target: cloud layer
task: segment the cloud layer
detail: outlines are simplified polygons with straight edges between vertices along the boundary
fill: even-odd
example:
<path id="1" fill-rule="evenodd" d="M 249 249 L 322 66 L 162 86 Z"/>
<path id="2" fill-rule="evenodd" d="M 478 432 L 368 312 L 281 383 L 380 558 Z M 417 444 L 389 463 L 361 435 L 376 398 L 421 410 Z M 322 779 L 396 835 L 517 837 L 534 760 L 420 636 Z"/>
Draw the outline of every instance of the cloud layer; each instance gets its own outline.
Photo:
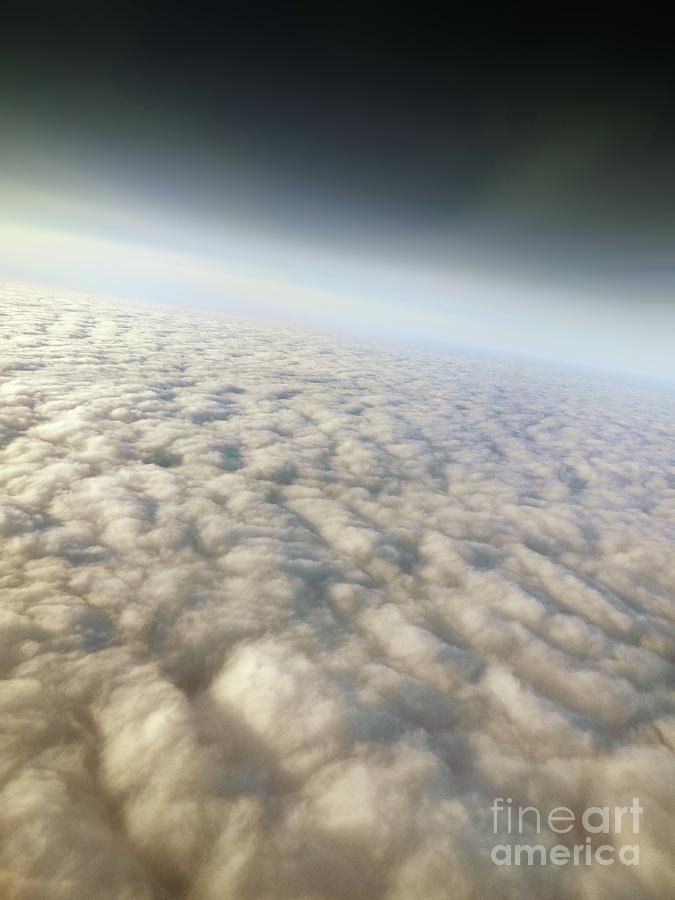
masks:
<path id="1" fill-rule="evenodd" d="M 665 898 L 675 895 L 671 818 L 675 809 L 675 713 L 672 694 L 675 641 L 675 475 L 673 403 L 667 395 L 513 365 L 367 346 L 199 313 L 78 298 L 5 285 L 0 303 L 0 893 L 9 900 L 188 898 L 192 900 L 407 900 L 411 898 Z M 636 795 L 645 809 L 640 836 L 640 866 L 509 868 L 492 866 L 492 800 L 497 796 L 543 809 L 629 803 Z"/>

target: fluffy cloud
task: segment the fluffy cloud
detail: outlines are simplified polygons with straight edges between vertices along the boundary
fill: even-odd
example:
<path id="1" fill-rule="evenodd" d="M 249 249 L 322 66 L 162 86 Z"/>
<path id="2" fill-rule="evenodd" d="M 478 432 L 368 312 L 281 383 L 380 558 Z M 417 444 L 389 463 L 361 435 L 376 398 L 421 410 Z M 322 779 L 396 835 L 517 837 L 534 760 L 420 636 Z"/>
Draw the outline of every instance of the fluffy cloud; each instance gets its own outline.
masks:
<path id="1" fill-rule="evenodd" d="M 0 295 L 0 892 L 8 900 L 179 898 L 277 900 L 527 897 L 673 897 L 672 816 L 675 809 L 675 713 L 672 690 L 675 647 L 675 470 L 672 396 L 591 378 L 532 370 L 523 365 L 366 346 L 208 314 L 74 297 L 5 285 Z M 496 796 L 542 809 L 629 804 L 636 795 L 644 806 L 639 867 L 496 867 L 489 849 L 509 836 L 493 833 L 490 806 Z"/>

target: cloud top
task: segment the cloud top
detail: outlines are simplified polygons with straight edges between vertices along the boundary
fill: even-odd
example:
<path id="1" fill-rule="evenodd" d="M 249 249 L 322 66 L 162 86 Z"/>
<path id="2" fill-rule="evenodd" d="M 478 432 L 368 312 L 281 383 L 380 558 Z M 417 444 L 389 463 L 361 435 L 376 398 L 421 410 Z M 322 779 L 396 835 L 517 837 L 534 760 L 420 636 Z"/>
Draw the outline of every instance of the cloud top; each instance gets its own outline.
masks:
<path id="1" fill-rule="evenodd" d="M 667 395 L 487 361 L 368 346 L 206 314 L 85 299 L 7 285 L 0 292 L 0 534 L 2 538 L 0 638 L 0 891 L 6 898 L 265 898 L 388 900 L 542 896 L 555 898 L 668 897 L 675 893 L 670 824 L 675 806 L 675 720 L 672 685 L 675 644 L 675 471 L 672 402 Z M 496 796 L 543 809 L 629 803 L 635 795 L 645 808 L 638 867 L 499 868 L 488 861 L 494 842 L 490 805 Z"/>

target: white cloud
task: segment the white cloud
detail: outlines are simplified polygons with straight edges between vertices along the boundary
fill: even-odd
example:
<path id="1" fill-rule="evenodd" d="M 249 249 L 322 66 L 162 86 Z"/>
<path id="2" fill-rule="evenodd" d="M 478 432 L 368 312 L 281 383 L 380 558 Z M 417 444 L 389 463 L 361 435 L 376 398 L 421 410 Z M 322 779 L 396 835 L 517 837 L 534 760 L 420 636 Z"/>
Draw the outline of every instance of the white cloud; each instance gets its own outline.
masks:
<path id="1" fill-rule="evenodd" d="M 675 714 L 671 689 L 675 643 L 675 473 L 672 407 L 667 395 L 497 363 L 360 345 L 211 315 L 65 296 L 5 285 L 0 292 L 0 594 L 0 831 L 0 894 L 9 898 L 342 898 L 611 897 L 668 898 L 675 893 L 670 824 L 675 805 Z M 505 796 L 540 807 L 624 804 L 639 795 L 644 808 L 640 867 L 515 869 L 491 866 L 491 801 Z"/>

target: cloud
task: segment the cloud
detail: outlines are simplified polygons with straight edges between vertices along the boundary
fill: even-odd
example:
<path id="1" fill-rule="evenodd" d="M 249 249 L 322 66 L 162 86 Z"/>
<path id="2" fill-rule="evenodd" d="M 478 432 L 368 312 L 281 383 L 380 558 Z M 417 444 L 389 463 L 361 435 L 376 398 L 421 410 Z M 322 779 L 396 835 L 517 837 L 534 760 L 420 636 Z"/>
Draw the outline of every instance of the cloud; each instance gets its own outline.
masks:
<path id="1" fill-rule="evenodd" d="M 0 292 L 0 538 L 0 671 L 0 892 L 6 898 L 252 898 L 398 900 L 455 897 L 670 897 L 675 891 L 670 822 L 675 806 L 675 714 L 672 685 L 675 644 L 675 472 L 671 399 L 665 394 L 514 365 L 354 343 L 209 314 L 97 300 L 7 285 Z M 542 808 L 629 804 L 636 795 L 644 807 L 640 867 L 497 868 L 489 862 L 494 797 Z"/>

